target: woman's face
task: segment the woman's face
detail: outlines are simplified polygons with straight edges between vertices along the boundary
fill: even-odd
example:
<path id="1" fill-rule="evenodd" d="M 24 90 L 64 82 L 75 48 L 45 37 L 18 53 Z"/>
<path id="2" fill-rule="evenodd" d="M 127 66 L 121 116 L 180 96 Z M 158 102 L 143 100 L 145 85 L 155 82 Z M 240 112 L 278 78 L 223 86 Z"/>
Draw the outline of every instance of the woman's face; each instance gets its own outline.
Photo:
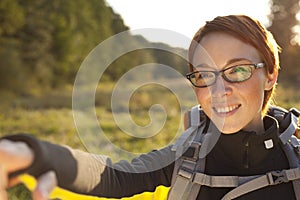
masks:
<path id="1" fill-rule="evenodd" d="M 243 82 L 237 83 L 230 83 L 224 80 L 222 76 L 218 76 L 215 84 L 204 88 L 195 88 L 198 101 L 202 108 L 209 118 L 213 121 L 220 131 L 227 134 L 234 133 L 242 129 L 244 130 L 260 132 L 264 130 L 262 118 L 262 108 L 264 96 L 264 90 L 270 90 L 276 82 L 277 74 L 267 75 L 265 68 L 254 69 L 251 78 Z M 225 33 L 216 32 L 214 33 L 210 33 L 204 36 L 195 52 L 192 62 L 193 66 L 199 66 L 194 70 L 212 70 L 219 71 L 235 65 L 244 64 L 256 64 L 262 62 L 259 52 L 253 47 L 230 35 Z"/>

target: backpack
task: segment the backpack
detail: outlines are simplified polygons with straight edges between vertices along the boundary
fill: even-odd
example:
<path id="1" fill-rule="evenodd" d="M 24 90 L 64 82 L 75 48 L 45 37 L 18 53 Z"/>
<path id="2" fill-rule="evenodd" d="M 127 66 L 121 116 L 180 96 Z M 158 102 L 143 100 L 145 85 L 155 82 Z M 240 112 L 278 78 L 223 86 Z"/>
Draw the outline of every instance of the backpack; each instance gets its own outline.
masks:
<path id="1" fill-rule="evenodd" d="M 298 124 L 300 113 L 297 109 L 293 108 L 288 111 L 279 107 L 270 106 L 268 114 L 273 117 L 278 121 L 280 129 L 279 137 L 285 154 L 289 161 L 290 169 L 278 171 L 271 171 L 263 175 L 245 176 L 212 176 L 204 173 L 205 167 L 205 158 L 208 147 L 209 149 L 210 138 L 214 135 L 207 132 L 207 118 L 200 106 L 194 106 L 191 110 L 186 113 L 184 121 L 185 121 L 185 130 L 176 142 L 172 148 L 175 153 L 177 159 L 175 165 L 172 180 L 171 189 L 168 196 L 168 199 L 173 200 L 191 200 L 196 199 L 202 185 L 213 187 L 232 187 L 234 188 L 223 197 L 222 200 L 230 200 L 250 192 L 257 190 L 261 188 L 286 182 L 292 181 L 293 187 L 297 200 L 300 200 L 300 144 L 297 138 L 299 129 Z"/>

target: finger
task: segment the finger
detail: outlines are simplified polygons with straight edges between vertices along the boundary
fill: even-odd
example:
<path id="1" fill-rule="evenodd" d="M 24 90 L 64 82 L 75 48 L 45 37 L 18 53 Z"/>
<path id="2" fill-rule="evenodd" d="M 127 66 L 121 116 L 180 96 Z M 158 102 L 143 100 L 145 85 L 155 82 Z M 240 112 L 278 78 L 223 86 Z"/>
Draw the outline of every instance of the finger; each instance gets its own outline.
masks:
<path id="1" fill-rule="evenodd" d="M 19 177 L 14 177 L 8 180 L 8 186 L 6 187 L 10 188 L 15 186 L 21 183 L 22 182 Z"/>
<path id="2" fill-rule="evenodd" d="M 6 191 L 8 179 L 6 171 L 4 166 L 2 165 L 0 165 L 0 200 L 6 200 L 8 199 L 7 195 L 7 191 Z"/>
<path id="3" fill-rule="evenodd" d="M 50 194 L 56 186 L 57 184 L 57 180 L 56 175 L 54 171 L 50 171 L 40 176 L 37 181 L 37 185 L 32 194 L 33 200 L 47 200 Z"/>
<path id="4" fill-rule="evenodd" d="M 1 188 L 0 193 L 0 200 L 8 200 L 8 195 L 6 190 L 2 190 Z"/>
<path id="5" fill-rule="evenodd" d="M 0 162 L 6 169 L 8 173 L 22 169 L 27 168 L 32 163 L 34 158 L 34 154 L 33 152 L 27 144 L 23 142 L 15 142 L 5 139 L 1 140 L 0 141 Z"/>

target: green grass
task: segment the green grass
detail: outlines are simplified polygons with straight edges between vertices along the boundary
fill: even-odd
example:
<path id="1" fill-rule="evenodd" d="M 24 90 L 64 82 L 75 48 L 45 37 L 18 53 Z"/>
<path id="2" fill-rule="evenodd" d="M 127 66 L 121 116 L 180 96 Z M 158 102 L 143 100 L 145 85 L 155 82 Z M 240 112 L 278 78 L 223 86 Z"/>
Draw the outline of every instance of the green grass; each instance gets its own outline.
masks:
<path id="1" fill-rule="evenodd" d="M 300 91 L 299 86 L 290 87 L 284 86 L 279 86 L 277 89 L 275 96 L 275 103 L 287 109 L 294 107 L 300 110 Z"/>
<path id="2" fill-rule="evenodd" d="M 76 135 L 76 130 L 73 121 L 72 113 L 70 109 L 53 109 L 29 110 L 21 108 L 16 108 L 14 109 L 10 109 L 5 111 L 0 114 L 0 121 L 1 119 L 0 127 L 0 131 L 1 135 L 20 133 L 28 133 L 33 135 L 39 138 L 62 144 L 66 144 L 67 143 L 73 146 L 78 147 L 81 145 Z"/>

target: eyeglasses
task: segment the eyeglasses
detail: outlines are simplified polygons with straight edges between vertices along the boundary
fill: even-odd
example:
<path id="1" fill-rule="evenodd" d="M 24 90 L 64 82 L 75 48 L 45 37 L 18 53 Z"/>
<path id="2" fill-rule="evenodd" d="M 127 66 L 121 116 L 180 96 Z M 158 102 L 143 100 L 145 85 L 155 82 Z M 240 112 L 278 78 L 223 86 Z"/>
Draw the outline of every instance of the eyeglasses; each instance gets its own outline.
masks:
<path id="1" fill-rule="evenodd" d="M 207 87 L 213 85 L 216 81 L 218 76 L 221 75 L 226 82 L 235 83 L 242 82 L 248 80 L 252 75 L 254 70 L 260 68 L 262 68 L 266 65 L 263 63 L 258 63 L 256 64 L 242 64 L 234 66 L 218 71 L 201 70 L 188 73 L 186 77 L 195 87 L 204 88 L 202 87 Z"/>

